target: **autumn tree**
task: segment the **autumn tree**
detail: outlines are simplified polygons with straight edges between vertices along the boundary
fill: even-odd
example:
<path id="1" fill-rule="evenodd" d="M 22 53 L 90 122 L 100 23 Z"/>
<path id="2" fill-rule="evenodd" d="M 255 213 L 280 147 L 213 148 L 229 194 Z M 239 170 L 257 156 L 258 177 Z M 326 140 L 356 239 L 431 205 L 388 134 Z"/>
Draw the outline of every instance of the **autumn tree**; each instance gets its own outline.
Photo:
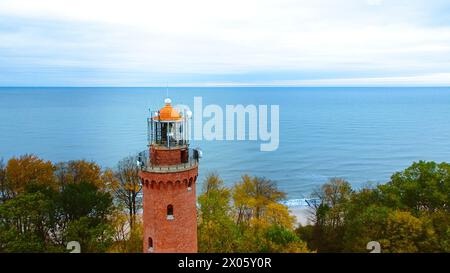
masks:
<path id="1" fill-rule="evenodd" d="M 241 181 L 231 188 L 225 187 L 222 179 L 217 174 L 213 173 L 207 176 L 203 185 L 203 192 L 199 197 L 199 227 L 198 231 L 200 252 L 307 252 L 308 250 L 305 243 L 301 241 L 294 231 L 294 217 L 290 215 L 287 207 L 279 202 L 285 198 L 285 194 L 278 189 L 273 181 L 263 178 L 244 175 Z"/>
<path id="2" fill-rule="evenodd" d="M 383 252 L 404 253 L 412 253 L 419 252 L 419 246 L 423 233 L 423 224 L 420 219 L 415 217 L 408 212 L 402 211 L 393 211 L 388 217 L 386 223 L 384 238 L 380 239 L 380 243 L 383 247 Z"/>
<path id="3" fill-rule="evenodd" d="M 78 161 L 56 164 L 60 167 L 56 167 L 49 161 L 45 161 L 33 155 L 27 155 L 10 159 L 5 167 L 0 166 L 1 195 L 3 200 L 0 204 L 0 252 L 64 252 L 66 242 L 73 240 L 81 242 L 84 252 L 104 252 L 108 249 L 112 241 L 112 230 L 110 220 L 115 210 L 111 195 L 102 182 L 103 174 L 99 166 L 92 162 Z"/>
<path id="4" fill-rule="evenodd" d="M 135 224 L 133 228 L 134 229 L 130 229 L 129 221 L 129 217 L 127 213 L 120 209 L 119 209 L 111 216 L 111 223 L 114 230 L 114 235 L 113 242 L 108 252 L 119 253 L 141 253 L 143 244 L 143 228 L 142 217 L 138 214 L 135 219 Z"/>
<path id="5" fill-rule="evenodd" d="M 352 191 L 351 187 L 349 183 L 343 179 L 339 178 L 331 178 L 328 182 L 323 185 L 320 190 L 315 191 L 312 195 L 312 197 L 319 200 L 318 206 L 313 207 L 316 213 L 316 223 L 324 226 L 328 226 L 332 228 L 336 228 L 342 225 L 344 218 L 345 210 L 344 206 L 350 198 Z"/>
<path id="6" fill-rule="evenodd" d="M 15 157 L 11 158 L 8 162 L 5 169 L 5 186 L 2 194 L 4 199 L 10 199 L 25 191 L 25 187 L 29 184 L 39 184 L 56 188 L 57 186 L 54 177 L 54 165 L 49 161 L 45 161 L 34 155 L 25 155 L 17 158 Z"/>
<path id="7" fill-rule="evenodd" d="M 142 184 L 138 174 L 139 174 L 139 168 L 137 164 L 137 158 L 133 156 L 129 156 L 121 160 L 118 164 L 117 169 L 115 173 L 115 177 L 116 181 L 112 183 L 113 187 L 114 195 L 117 201 L 124 207 L 128 214 L 128 222 L 131 229 L 133 229 L 136 221 L 136 217 L 139 211 L 142 207 Z"/>
<path id="8" fill-rule="evenodd" d="M 308 244 L 310 248 L 316 249 L 320 252 L 337 252 L 342 251 L 343 247 L 342 237 L 344 233 L 345 214 L 347 213 L 346 207 L 351 196 L 352 192 L 350 184 L 343 179 L 337 178 L 332 178 L 320 188 L 313 193 L 311 197 L 317 201 L 315 202 L 311 202 L 309 207 L 313 210 L 313 215 L 312 219 L 314 223 L 313 229 L 309 231 L 311 239 Z"/>
<path id="9" fill-rule="evenodd" d="M 391 216 L 391 226 L 397 225 L 398 228 L 402 227 L 402 235 L 398 234 L 396 236 L 397 240 L 393 240 L 389 245 L 391 251 L 445 252 L 449 252 L 450 226 L 450 164 L 446 163 L 440 163 L 420 161 L 414 163 L 403 171 L 393 174 L 390 181 L 383 185 L 378 186 L 377 190 L 380 201 L 380 205 L 386 206 L 402 212 Z M 422 231 L 422 236 L 417 235 L 420 228 Z"/>
<path id="10" fill-rule="evenodd" d="M 307 241 L 309 247 L 320 252 L 366 252 L 366 244 L 371 241 L 379 241 L 383 252 L 448 252 L 450 239 L 449 187 L 450 183 L 450 165 L 446 163 L 440 163 L 419 161 L 402 171 L 393 174 L 389 182 L 372 188 L 364 188 L 358 191 L 352 190 L 349 184 L 343 181 L 334 180 L 327 183 L 313 197 L 320 201 L 313 202 L 316 221 L 313 226 L 299 227 L 297 232 L 301 238 Z"/>
<path id="11" fill-rule="evenodd" d="M 423 223 L 424 235 L 425 240 L 419 243 L 419 247 L 420 251 L 425 252 L 443 252 L 450 253 L 450 214 L 443 210 L 441 210 L 431 213 L 422 214 L 420 218 Z"/>
<path id="12" fill-rule="evenodd" d="M 283 200 L 286 196 L 284 192 L 278 190 L 274 181 L 259 177 L 251 177 L 247 175 L 243 175 L 241 181 L 234 186 L 233 193 L 233 202 L 237 212 L 237 223 L 248 223 L 253 218 L 259 219 L 265 216 L 269 205 Z"/>
<path id="13" fill-rule="evenodd" d="M 57 180 L 60 187 L 64 187 L 70 184 L 77 184 L 83 182 L 88 182 L 95 185 L 99 190 L 105 191 L 109 191 L 112 186 L 108 183 L 112 182 L 106 177 L 104 175 L 101 168 L 97 163 L 84 160 L 70 160 L 72 161 L 56 163 L 55 168 L 55 176 Z"/>
<path id="14" fill-rule="evenodd" d="M 261 177 L 251 177 L 245 174 L 240 181 L 233 186 L 233 201 L 235 216 L 236 223 L 241 233 L 241 242 L 239 251 L 244 252 L 307 252 L 308 250 L 305 243 L 301 241 L 294 231 L 295 218 L 290 214 L 287 206 L 281 203 L 286 197 L 286 194 L 279 190 L 275 182 L 271 180 Z"/>
<path id="15" fill-rule="evenodd" d="M 198 242 L 200 252 L 233 252 L 236 250 L 239 239 L 238 229 L 233 220 L 231 205 L 231 195 L 230 190 L 223 185 L 223 180 L 215 173 L 209 173 L 206 177 L 203 183 L 203 192 L 198 198 L 199 207 Z"/>

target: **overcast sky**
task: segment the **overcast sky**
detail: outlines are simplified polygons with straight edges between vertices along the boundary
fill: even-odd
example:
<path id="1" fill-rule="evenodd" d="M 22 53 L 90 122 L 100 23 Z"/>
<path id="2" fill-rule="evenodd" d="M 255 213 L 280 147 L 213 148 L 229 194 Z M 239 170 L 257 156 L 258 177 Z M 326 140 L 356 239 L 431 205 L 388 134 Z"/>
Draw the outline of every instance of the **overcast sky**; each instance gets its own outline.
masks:
<path id="1" fill-rule="evenodd" d="M 105 0 L 0 0 L 0 86 L 131 86 L 222 85 L 298 85 L 302 86 L 395 85 L 450 85 L 450 1 L 446 0 L 200 0 L 129 0 L 125 1 Z"/>

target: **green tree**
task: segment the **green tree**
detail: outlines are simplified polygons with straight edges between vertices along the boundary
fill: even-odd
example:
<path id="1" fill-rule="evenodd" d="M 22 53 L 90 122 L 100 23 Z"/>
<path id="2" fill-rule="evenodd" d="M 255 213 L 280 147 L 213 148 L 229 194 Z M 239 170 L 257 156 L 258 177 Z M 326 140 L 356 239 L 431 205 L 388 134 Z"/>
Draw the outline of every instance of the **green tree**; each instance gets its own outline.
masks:
<path id="1" fill-rule="evenodd" d="M 377 189 L 369 188 L 364 188 L 359 191 L 352 191 L 349 199 L 345 201 L 345 214 L 342 243 L 344 252 L 367 252 L 366 247 L 367 243 L 371 241 L 378 241 L 383 238 L 388 216 L 392 209 L 382 205 L 380 202 L 379 192 Z"/>
<path id="2" fill-rule="evenodd" d="M 7 201 L 0 206 L 0 251 L 5 252 L 41 252 L 50 251 L 56 247 L 51 236 L 52 232 L 53 224 L 50 219 L 54 212 L 53 200 L 49 199 L 47 195 L 37 192 L 35 193 L 24 193 L 20 194 L 14 198 Z"/>
<path id="3" fill-rule="evenodd" d="M 107 218 L 113 210 L 112 196 L 108 193 L 100 191 L 94 184 L 87 182 L 79 182 L 81 183 L 68 185 L 61 191 L 60 206 L 63 214 L 66 215 L 67 219 L 71 221 L 80 219 L 82 217 L 88 217 L 97 221 L 107 220 Z"/>
<path id="4" fill-rule="evenodd" d="M 372 204 L 367 207 L 364 207 L 356 213 L 350 213 L 348 218 L 346 220 L 344 230 L 344 234 L 342 238 L 344 252 L 367 252 L 366 247 L 368 242 L 373 241 L 377 241 L 379 242 L 385 238 L 387 222 L 391 211 L 389 208 Z"/>
<path id="5" fill-rule="evenodd" d="M 81 247 L 81 251 L 85 253 L 91 253 L 106 252 L 110 248 L 113 241 L 113 228 L 109 223 L 105 222 L 100 222 L 95 219 L 85 216 L 79 218 L 70 222 L 69 223 L 65 231 L 64 236 L 66 242 L 73 241 L 78 241 Z"/>
<path id="6" fill-rule="evenodd" d="M 86 182 L 82 182 L 75 184 L 69 184 L 62 190 L 59 204 L 61 209 L 61 213 L 65 216 L 65 224 L 66 228 L 64 232 L 64 242 L 75 241 L 80 242 L 83 252 L 105 252 L 111 246 L 113 237 L 113 230 L 109 217 L 114 212 L 114 208 L 111 195 L 107 192 L 100 191 L 96 185 Z"/>
<path id="7" fill-rule="evenodd" d="M 285 227 L 277 225 L 272 225 L 265 231 L 267 240 L 262 252 L 288 253 L 303 253 L 310 252 L 307 247 L 306 243 L 301 240 L 293 230 L 285 228 Z"/>
<path id="8" fill-rule="evenodd" d="M 390 182 L 384 185 L 380 185 L 379 188 L 387 205 L 404 210 L 411 210 L 416 216 L 423 212 L 433 212 L 439 210 L 445 210 L 450 213 L 450 164 L 446 163 L 440 163 L 419 161 L 414 163 L 404 171 L 395 173 L 391 178 Z"/>
<path id="9" fill-rule="evenodd" d="M 367 243 L 371 241 L 379 241 L 383 252 L 448 252 L 450 228 L 449 198 L 450 194 L 449 181 L 449 164 L 419 161 L 403 171 L 395 173 L 388 183 L 372 188 L 364 188 L 358 191 L 353 191 L 347 182 L 336 180 L 328 182 L 313 196 L 319 200 L 314 207 L 315 222 L 314 226 L 297 228 L 297 234 L 307 242 L 309 248 L 316 249 L 320 252 L 368 252 L 365 248 Z"/>

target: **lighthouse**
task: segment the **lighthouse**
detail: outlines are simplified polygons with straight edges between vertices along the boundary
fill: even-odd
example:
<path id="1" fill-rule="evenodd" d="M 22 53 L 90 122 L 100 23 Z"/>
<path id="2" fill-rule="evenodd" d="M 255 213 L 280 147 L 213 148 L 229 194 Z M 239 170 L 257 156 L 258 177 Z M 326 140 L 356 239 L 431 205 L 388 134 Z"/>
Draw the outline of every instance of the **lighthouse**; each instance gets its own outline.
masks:
<path id="1" fill-rule="evenodd" d="M 138 155 L 138 164 L 141 168 L 139 173 L 143 186 L 143 250 L 147 253 L 197 253 L 197 228 L 196 205 L 196 184 L 198 173 L 198 163 L 202 152 L 198 149 L 190 149 L 189 144 L 189 122 L 192 112 L 184 110 L 178 110 L 172 107 L 171 101 L 168 97 L 164 102 L 166 106 L 156 111 L 151 111 L 148 120 L 148 149 Z"/>

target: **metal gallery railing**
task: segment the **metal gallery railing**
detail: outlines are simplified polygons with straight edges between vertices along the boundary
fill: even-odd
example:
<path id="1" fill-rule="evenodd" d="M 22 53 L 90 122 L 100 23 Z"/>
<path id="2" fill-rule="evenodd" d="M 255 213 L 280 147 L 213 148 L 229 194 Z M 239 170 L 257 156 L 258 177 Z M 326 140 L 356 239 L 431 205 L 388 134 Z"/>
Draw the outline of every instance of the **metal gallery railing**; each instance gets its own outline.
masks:
<path id="1" fill-rule="evenodd" d="M 150 157 L 150 151 L 146 150 L 139 153 L 137 158 L 137 163 L 141 170 L 145 171 L 154 172 L 173 172 L 185 170 L 190 169 L 198 165 L 199 159 L 201 156 L 201 150 L 197 149 L 189 149 L 188 154 L 187 160 L 183 163 L 172 165 L 160 165 L 152 164 Z"/>

